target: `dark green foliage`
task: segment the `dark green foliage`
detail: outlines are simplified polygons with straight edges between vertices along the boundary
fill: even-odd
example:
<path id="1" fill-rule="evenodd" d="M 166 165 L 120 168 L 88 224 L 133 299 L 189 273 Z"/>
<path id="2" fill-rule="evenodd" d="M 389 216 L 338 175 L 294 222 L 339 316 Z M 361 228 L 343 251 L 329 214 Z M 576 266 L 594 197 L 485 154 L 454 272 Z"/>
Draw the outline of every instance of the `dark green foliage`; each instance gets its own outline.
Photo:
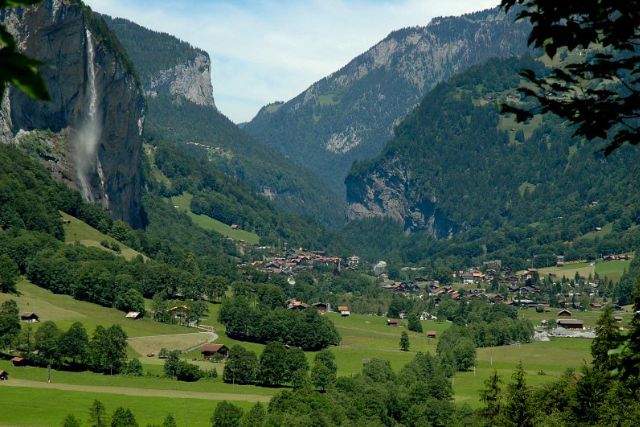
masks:
<path id="1" fill-rule="evenodd" d="M 118 407 L 114 412 L 111 418 L 111 427 L 138 427 L 138 424 L 133 414 L 129 408 Z"/>
<path id="2" fill-rule="evenodd" d="M 143 366 L 139 359 L 131 359 L 127 364 L 124 370 L 124 374 L 126 375 L 133 376 L 142 376 L 144 372 L 143 370 Z"/>
<path id="3" fill-rule="evenodd" d="M 614 319 L 613 314 L 613 307 L 608 304 L 605 308 L 602 314 L 598 320 L 595 328 L 596 336 L 591 345 L 591 352 L 593 359 L 593 365 L 599 369 L 601 369 L 606 373 L 615 369 L 618 363 L 616 355 L 610 355 L 609 351 L 617 348 L 622 342 L 622 337 L 619 328 Z"/>
<path id="4" fill-rule="evenodd" d="M 44 321 L 35 333 L 35 347 L 38 352 L 38 358 L 42 359 L 45 363 L 51 364 L 60 359 L 59 341 L 61 336 L 61 332 L 55 323 L 51 321 Z"/>
<path id="5" fill-rule="evenodd" d="M 136 289 L 130 288 L 123 293 L 119 293 L 115 298 L 114 303 L 114 307 L 125 312 L 133 311 L 138 312 L 144 313 L 145 312 L 143 295 Z"/>
<path id="6" fill-rule="evenodd" d="M 62 425 L 64 426 L 62 427 L 81 427 L 81 425 L 82 425 L 80 421 L 75 415 L 69 414 L 64 420 Z"/>
<path id="7" fill-rule="evenodd" d="M 104 405 L 100 400 L 95 400 L 89 410 L 89 420 L 91 427 L 107 427 L 108 424 L 107 419 L 106 410 Z"/>
<path id="8" fill-rule="evenodd" d="M 468 329 L 455 325 L 453 325 L 443 332 L 439 339 L 437 347 L 437 354 L 444 360 L 447 365 L 455 370 L 467 371 L 475 365 L 476 357 L 476 350 L 475 345 L 472 339 L 468 337 Z"/>
<path id="9" fill-rule="evenodd" d="M 257 379 L 262 385 L 269 386 L 279 386 L 287 380 L 289 375 L 287 363 L 287 349 L 279 342 L 270 342 L 265 346 L 260 358 Z"/>
<path id="10" fill-rule="evenodd" d="M 408 335 L 406 331 L 402 331 L 402 332 L 399 345 L 400 345 L 400 350 L 403 351 L 409 351 L 410 345 L 409 339 Z"/>
<path id="11" fill-rule="evenodd" d="M 271 310 L 255 307 L 245 297 L 236 297 L 224 301 L 219 316 L 219 321 L 225 325 L 227 335 L 235 339 L 264 343 L 271 340 L 276 340 L 291 346 L 300 347 L 304 350 L 318 350 L 331 345 L 338 345 L 340 337 L 333 324 L 329 319 L 320 315 L 316 310 L 310 309 L 301 312 L 296 310 L 278 309 Z"/>
<path id="12" fill-rule="evenodd" d="M 243 417 L 240 425 L 243 427 L 262 427 L 266 416 L 266 412 L 263 403 L 257 402 Z"/>
<path id="13" fill-rule="evenodd" d="M 408 316 L 408 329 L 411 331 L 421 333 L 423 332 L 423 328 L 420 319 L 416 314 L 413 313 Z"/>
<path id="14" fill-rule="evenodd" d="M 410 189 L 403 194 L 410 206 L 427 217 L 435 216 L 434 231 L 441 238 L 453 231 L 453 239 L 433 239 L 429 230 L 423 230 L 408 217 L 405 224 L 395 225 L 396 229 L 411 228 L 411 234 L 393 233 L 391 220 L 365 220 L 349 225 L 341 237 L 343 243 L 377 242 L 372 245 L 351 246 L 367 255 L 380 244 L 386 252 L 384 260 L 396 256 L 404 263 L 442 263 L 451 268 L 475 265 L 486 259 L 501 259 L 503 264 L 518 269 L 526 267 L 526 260 L 535 254 L 534 267 L 544 267 L 555 261 L 555 255 L 564 255 L 566 260 L 591 259 L 602 253 L 617 253 L 634 250 L 640 242 L 640 231 L 633 227 L 628 229 L 616 228 L 609 233 L 583 237 L 597 228 L 625 217 L 634 225 L 638 220 L 638 193 L 634 187 L 640 178 L 638 168 L 634 167 L 640 160 L 640 153 L 628 147 L 618 150 L 607 157 L 595 152 L 593 146 L 571 136 L 573 129 L 553 116 L 545 116 L 539 125 L 532 127 L 525 144 L 509 143 L 509 133 L 493 103 L 514 96 L 513 89 L 519 82 L 518 71 L 524 67 L 539 69 L 540 65 L 526 58 L 501 61 L 492 60 L 435 87 L 396 129 L 396 136 L 376 160 L 355 164 L 347 181 L 348 199 L 353 202 L 361 202 L 374 175 L 394 175 L 396 169 L 412 171 Z"/>
<path id="15" fill-rule="evenodd" d="M 226 401 L 222 401 L 217 405 L 213 415 L 211 418 L 211 422 L 213 427 L 236 427 L 240 426 L 240 422 L 243 415 L 243 410 L 240 408 Z"/>
<path id="16" fill-rule="evenodd" d="M 173 415 L 172 414 L 168 414 L 163 421 L 162 427 L 177 427 L 177 424 L 175 419 Z"/>
<path id="17" fill-rule="evenodd" d="M 521 362 L 519 362 L 512 376 L 512 381 L 506 386 L 506 397 L 504 405 L 504 417 L 511 423 L 516 426 L 523 427 L 531 427 L 535 425 L 534 420 L 534 409 L 531 404 L 531 390 L 527 385 L 524 377 L 525 373 Z"/>
<path id="18" fill-rule="evenodd" d="M 575 125 L 575 135 L 585 137 L 590 140 L 597 139 L 608 140 L 608 145 L 604 151 L 609 154 L 626 143 L 636 145 L 640 143 L 640 128 L 637 123 L 640 112 L 640 79 L 637 74 L 640 63 L 640 55 L 637 48 L 640 13 L 637 2 L 633 1 L 628 2 L 589 0 L 560 5 L 546 0 L 502 0 L 501 5 L 507 10 L 516 5 L 523 5 L 517 18 L 531 22 L 532 26 L 529 43 L 537 48 L 543 49 L 550 58 L 556 58 L 563 54 L 598 47 L 595 51 L 580 52 L 584 59 L 578 62 L 554 66 L 548 75 L 541 75 L 530 69 L 521 72 L 526 82 L 520 90 L 523 94 L 536 99 L 536 106 L 530 109 L 503 107 L 505 112 L 515 112 L 519 121 L 524 121 L 536 113 L 553 113 Z"/>
<path id="19" fill-rule="evenodd" d="M 86 364 L 87 360 L 87 353 L 89 345 L 89 341 L 87 333 L 81 322 L 74 322 L 67 331 L 61 334 L 58 341 L 58 355 L 63 363 L 67 362 L 67 361 L 81 366 Z"/>
<path id="20" fill-rule="evenodd" d="M 259 366 L 257 356 L 252 352 L 238 345 L 234 345 L 229 352 L 229 356 L 224 368 L 223 375 L 223 381 L 227 383 L 240 384 L 250 384 L 255 382 Z"/>
<path id="21" fill-rule="evenodd" d="M 481 410 L 481 414 L 485 422 L 485 425 L 495 425 L 501 412 L 501 389 L 500 385 L 501 381 L 496 369 L 490 377 L 484 381 L 484 387 L 480 392 L 480 400 L 485 405 Z"/>
<path id="22" fill-rule="evenodd" d="M 19 270 L 17 265 L 8 255 L 2 254 L 0 256 L 0 292 L 8 293 L 16 291 L 15 287 L 19 273 Z"/>
<path id="23" fill-rule="evenodd" d="M 311 372 L 311 380 L 314 386 L 320 389 L 324 392 L 335 383 L 336 379 L 337 367 L 335 360 L 335 356 L 330 351 L 325 349 L 317 353 L 314 359 L 314 363 Z"/>
<path id="24" fill-rule="evenodd" d="M 91 369 L 97 372 L 111 373 L 109 374 L 119 373 L 125 366 L 127 358 L 126 354 L 127 342 L 127 335 L 123 329 L 118 325 L 113 325 L 107 328 L 100 326 L 96 327 L 88 349 Z"/>
<path id="25" fill-rule="evenodd" d="M 15 300 L 6 300 L 0 306 L 0 349 L 7 349 L 15 340 L 20 332 L 19 310 Z"/>

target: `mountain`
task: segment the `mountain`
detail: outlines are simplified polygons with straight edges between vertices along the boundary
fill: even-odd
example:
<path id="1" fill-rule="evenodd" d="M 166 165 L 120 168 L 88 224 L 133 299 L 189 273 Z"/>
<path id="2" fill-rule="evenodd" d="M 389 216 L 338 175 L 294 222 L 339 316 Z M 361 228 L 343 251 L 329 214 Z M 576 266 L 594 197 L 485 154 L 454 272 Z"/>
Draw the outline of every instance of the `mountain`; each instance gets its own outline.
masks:
<path id="1" fill-rule="evenodd" d="M 200 156 L 207 159 L 212 167 L 243 184 L 256 194 L 267 199 L 279 210 L 305 216 L 327 224 L 336 224 L 343 220 L 343 203 L 314 176 L 307 171 L 289 161 L 272 149 L 259 144 L 216 109 L 212 95 L 211 78 L 211 63 L 207 53 L 175 38 L 165 33 L 154 32 L 124 19 L 114 19 L 104 16 L 105 21 L 118 36 L 140 75 L 148 107 L 146 119 L 146 136 L 150 142 L 163 141 L 196 150 Z"/>
<path id="2" fill-rule="evenodd" d="M 415 107 L 423 96 L 438 83 L 447 79 L 472 65 L 481 63 L 492 57 L 508 57 L 521 55 L 527 50 L 526 41 L 529 28 L 525 23 L 513 23 L 513 12 L 508 15 L 493 9 L 457 17 L 435 18 L 425 27 L 407 28 L 394 32 L 363 54 L 355 58 L 340 70 L 315 83 L 302 93 L 286 103 L 275 103 L 262 108 L 255 118 L 243 128 L 258 141 L 284 154 L 291 160 L 315 173 L 338 194 L 344 194 L 344 180 L 353 161 L 372 158 L 377 155 L 392 136 L 394 126 Z"/>
<path id="3" fill-rule="evenodd" d="M 52 173 L 71 186 L 79 189 L 86 200 L 98 203 L 135 227 L 143 226 L 145 221 L 141 202 L 142 184 L 142 138 L 144 118 L 144 100 L 141 88 L 132 65 L 117 39 L 100 18 L 80 2 L 69 0 L 52 0 L 24 9 L 7 9 L 0 12 L 0 20 L 15 36 L 20 47 L 27 55 L 43 62 L 42 73 L 52 99 L 50 102 L 34 101 L 19 91 L 11 89 L 2 104 L 1 125 L 3 142 L 25 144 L 43 159 Z"/>
<path id="4" fill-rule="evenodd" d="M 555 264 L 555 255 L 566 255 L 568 259 L 593 258 L 597 255 L 634 249 L 640 240 L 640 222 L 639 197 L 636 187 L 640 172 L 636 166 L 640 160 L 640 151 L 627 147 L 605 158 L 595 144 L 572 137 L 573 129 L 553 116 L 537 116 L 529 124 L 517 124 L 512 117 L 500 115 L 496 103 L 523 103 L 515 90 L 520 82 L 519 71 L 524 68 L 544 70 L 540 62 L 524 59 L 492 60 L 440 84 L 425 96 L 418 107 L 397 127 L 395 137 L 375 160 L 355 164 L 346 181 L 349 218 L 357 224 L 375 218 L 390 219 L 407 232 L 418 235 L 429 248 L 422 248 L 421 256 L 453 254 L 467 258 L 498 257 L 526 259 L 533 254 Z"/>

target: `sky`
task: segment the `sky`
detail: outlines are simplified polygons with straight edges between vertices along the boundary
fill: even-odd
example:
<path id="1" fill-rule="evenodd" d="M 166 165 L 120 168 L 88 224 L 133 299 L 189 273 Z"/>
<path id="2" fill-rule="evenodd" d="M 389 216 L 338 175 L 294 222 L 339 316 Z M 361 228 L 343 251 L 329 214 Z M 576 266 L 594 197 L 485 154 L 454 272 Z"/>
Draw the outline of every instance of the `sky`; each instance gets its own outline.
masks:
<path id="1" fill-rule="evenodd" d="M 162 0 L 84 0 L 92 9 L 98 12 L 131 20 L 147 28 L 168 33 L 208 52 L 212 61 L 212 79 L 215 101 L 218 109 L 236 123 L 249 121 L 263 105 L 276 101 L 287 101 L 303 91 L 316 81 L 337 70 L 384 38 L 393 30 L 416 25 L 425 26 L 433 17 L 457 15 L 496 6 L 499 0 Z"/>

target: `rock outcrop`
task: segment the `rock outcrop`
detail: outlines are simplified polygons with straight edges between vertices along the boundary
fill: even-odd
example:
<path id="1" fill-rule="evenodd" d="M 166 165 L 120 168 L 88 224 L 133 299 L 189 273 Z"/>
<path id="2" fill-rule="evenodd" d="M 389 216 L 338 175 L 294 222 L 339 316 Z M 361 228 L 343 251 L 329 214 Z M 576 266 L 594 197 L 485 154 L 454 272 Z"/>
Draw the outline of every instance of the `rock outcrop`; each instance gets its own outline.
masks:
<path id="1" fill-rule="evenodd" d="M 27 55 L 43 62 L 42 73 L 51 97 L 51 102 L 34 101 L 18 90 L 10 90 L 8 100 L 3 106 L 4 123 L 14 134 L 47 129 L 65 140 L 64 149 L 64 161 L 57 161 L 62 169 L 74 168 L 60 173 L 72 185 L 78 188 L 86 199 L 101 204 L 134 227 L 143 226 L 141 201 L 142 181 L 142 137 L 144 122 L 144 100 L 142 90 L 126 54 L 100 17 L 79 2 L 63 0 L 47 0 L 36 6 L 24 9 L 7 9 L 0 14 L 0 19 L 16 37 L 20 47 Z M 52 163 L 56 159 L 44 159 Z"/>
<path id="2" fill-rule="evenodd" d="M 474 65 L 493 57 L 519 56 L 527 51 L 528 24 L 513 22 L 514 14 L 506 15 L 496 9 L 461 16 L 434 19 L 427 26 L 402 29 L 393 33 L 363 54 L 354 59 L 341 69 L 312 85 L 304 92 L 277 108 L 264 108 L 243 128 L 259 141 L 281 152 L 295 162 L 311 170 L 340 194 L 344 191 L 344 180 L 353 162 L 375 157 L 392 136 L 394 126 L 415 107 L 423 96 L 438 83 Z"/>

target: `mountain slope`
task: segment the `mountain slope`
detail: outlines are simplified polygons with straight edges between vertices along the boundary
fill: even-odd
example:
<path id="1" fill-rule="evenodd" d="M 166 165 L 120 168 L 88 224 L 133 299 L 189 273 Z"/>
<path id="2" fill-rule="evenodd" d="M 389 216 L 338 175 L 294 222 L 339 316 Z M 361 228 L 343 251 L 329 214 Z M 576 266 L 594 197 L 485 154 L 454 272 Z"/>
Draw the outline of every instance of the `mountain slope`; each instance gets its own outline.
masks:
<path id="1" fill-rule="evenodd" d="M 437 18 L 425 27 L 406 28 L 395 32 L 338 71 L 319 81 L 289 102 L 265 106 L 244 129 L 262 143 L 279 151 L 295 162 L 308 168 L 323 179 L 337 194 L 343 194 L 343 182 L 353 161 L 371 158 L 378 154 L 392 135 L 393 127 L 414 108 L 425 93 L 438 83 L 474 64 L 481 63 L 492 57 L 520 56 L 526 49 L 527 24 L 513 24 L 513 15 L 506 16 L 495 9 L 457 17 Z"/>
<path id="2" fill-rule="evenodd" d="M 458 243 L 469 243 L 463 251 L 469 257 L 494 256 L 517 253 L 522 260 L 534 254 L 555 261 L 555 255 L 567 255 L 571 258 L 592 258 L 598 254 L 633 249 L 637 243 L 640 219 L 639 196 L 635 189 L 640 172 L 636 166 L 640 158 L 639 150 L 626 148 L 606 157 L 597 151 L 599 147 L 571 137 L 573 130 L 552 116 L 539 117 L 527 125 L 516 124 L 511 118 L 499 115 L 495 103 L 520 102 L 515 90 L 520 80 L 518 73 L 522 68 L 542 68 L 530 59 L 514 60 L 492 60 L 437 86 L 397 128 L 395 137 L 376 160 L 355 165 L 347 179 L 348 213 L 352 220 L 380 217 L 389 218 L 408 230 L 437 237 L 454 237 L 445 248 L 440 244 L 441 253 L 454 251 Z"/>
<path id="3" fill-rule="evenodd" d="M 212 97 L 207 96 L 212 92 L 209 74 L 211 66 L 208 54 L 166 34 L 154 32 L 129 21 L 105 17 L 106 22 L 119 37 L 138 71 L 145 91 L 148 109 L 146 121 L 146 135 L 151 140 L 165 141 L 183 146 L 187 145 L 198 150 L 200 155 L 208 158 L 212 167 L 241 182 L 258 194 L 270 199 L 274 206 L 286 211 L 314 218 L 326 223 L 337 223 L 343 219 L 343 206 L 337 197 L 317 182 L 317 178 L 284 158 L 273 150 L 257 143 L 216 109 Z"/>

